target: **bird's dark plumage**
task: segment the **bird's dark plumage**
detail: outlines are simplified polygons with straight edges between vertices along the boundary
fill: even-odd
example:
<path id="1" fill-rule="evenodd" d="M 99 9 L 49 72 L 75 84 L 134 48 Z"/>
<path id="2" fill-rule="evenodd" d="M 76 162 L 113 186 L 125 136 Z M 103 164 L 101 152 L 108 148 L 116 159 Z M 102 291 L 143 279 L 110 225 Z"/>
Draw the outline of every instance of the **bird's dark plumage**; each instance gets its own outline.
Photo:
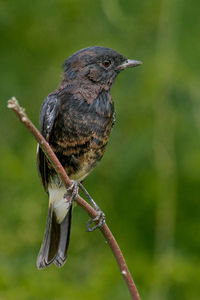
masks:
<path id="1" fill-rule="evenodd" d="M 105 47 L 90 47 L 81 50 L 75 53 L 63 63 L 64 71 L 63 79 L 60 85 L 55 91 L 48 95 L 41 108 L 40 121 L 40 131 L 49 143 L 71 179 L 79 182 L 84 180 L 86 176 L 90 173 L 102 157 L 110 135 L 111 130 L 115 120 L 114 103 L 109 91 L 114 82 L 116 77 L 121 70 L 141 64 L 141 62 L 137 61 L 128 60 L 116 51 Z M 37 261 L 38 268 L 43 268 L 54 262 L 59 267 L 63 265 L 66 259 L 68 245 L 70 236 L 71 216 L 72 210 L 64 196 L 66 192 L 62 183 L 40 148 L 39 148 L 37 157 L 38 167 L 44 188 L 49 195 L 49 210 L 45 235 Z"/>

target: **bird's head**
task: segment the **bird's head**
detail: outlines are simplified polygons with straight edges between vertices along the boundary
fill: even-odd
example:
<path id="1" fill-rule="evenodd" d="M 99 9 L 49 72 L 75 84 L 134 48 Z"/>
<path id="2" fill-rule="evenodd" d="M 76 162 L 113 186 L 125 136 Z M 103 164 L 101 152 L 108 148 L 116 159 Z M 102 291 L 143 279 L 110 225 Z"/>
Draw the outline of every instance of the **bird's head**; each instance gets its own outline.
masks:
<path id="1" fill-rule="evenodd" d="M 109 90 L 119 72 L 127 68 L 138 66 L 142 62 L 134 60 L 130 60 L 120 54 L 116 51 L 112 49 L 98 46 L 85 48 L 75 53 L 65 61 L 63 65 L 64 69 L 64 78 L 70 81 L 77 80 L 93 84 L 102 86 L 105 90 Z"/>

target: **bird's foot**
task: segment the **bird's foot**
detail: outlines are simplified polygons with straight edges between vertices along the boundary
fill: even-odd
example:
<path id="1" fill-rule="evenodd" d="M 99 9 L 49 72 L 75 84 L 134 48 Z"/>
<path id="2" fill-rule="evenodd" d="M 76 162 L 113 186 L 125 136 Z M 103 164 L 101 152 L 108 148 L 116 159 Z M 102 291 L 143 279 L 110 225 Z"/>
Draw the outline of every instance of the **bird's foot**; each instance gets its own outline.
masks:
<path id="1" fill-rule="evenodd" d="M 69 206 L 71 206 L 74 200 L 77 198 L 79 190 L 79 183 L 73 180 L 71 180 L 72 184 L 71 185 L 67 190 L 66 195 L 65 193 L 64 197 L 69 204 Z"/>
<path id="2" fill-rule="evenodd" d="M 96 214 L 98 215 L 94 218 L 89 219 L 88 223 L 87 224 L 87 231 L 90 232 L 91 232 L 97 229 L 97 228 L 101 228 L 105 223 L 105 215 L 98 207 L 98 210 L 96 210 L 98 214 Z M 95 224 L 92 228 L 91 225 L 93 222 L 96 222 L 96 226 Z"/>
<path id="3" fill-rule="evenodd" d="M 78 183 L 78 184 L 80 188 L 84 193 L 97 213 L 97 216 L 94 218 L 89 219 L 88 223 L 87 224 L 87 231 L 91 232 L 98 228 L 102 227 L 105 223 L 105 215 L 101 210 L 87 191 L 81 183 Z M 94 222 L 96 222 L 96 225 L 92 227 L 91 228 L 91 224 Z"/>

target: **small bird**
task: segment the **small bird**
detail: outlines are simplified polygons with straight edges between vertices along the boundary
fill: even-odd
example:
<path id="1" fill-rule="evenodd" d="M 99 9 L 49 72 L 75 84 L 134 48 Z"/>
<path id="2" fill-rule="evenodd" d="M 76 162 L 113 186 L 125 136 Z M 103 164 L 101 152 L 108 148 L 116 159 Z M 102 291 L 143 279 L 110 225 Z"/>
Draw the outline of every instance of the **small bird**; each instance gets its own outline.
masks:
<path id="1" fill-rule="evenodd" d="M 52 148 L 71 180 L 78 182 L 82 182 L 102 158 L 115 120 L 114 102 L 110 94 L 110 90 L 114 82 L 117 75 L 124 69 L 140 65 L 141 61 L 130 60 L 113 49 L 97 46 L 82 49 L 75 53 L 65 61 L 63 65 L 64 71 L 62 81 L 60 85 L 56 90 L 49 94 L 43 103 L 40 114 L 40 131 Z M 37 156 L 37 163 L 40 176 L 45 190 L 49 197 L 49 204 L 46 229 L 43 242 L 37 260 L 37 266 L 40 270 L 54 263 L 60 268 L 66 261 L 70 235 L 72 208 L 69 200 L 66 196 L 66 189 L 40 147 L 38 147 Z"/>

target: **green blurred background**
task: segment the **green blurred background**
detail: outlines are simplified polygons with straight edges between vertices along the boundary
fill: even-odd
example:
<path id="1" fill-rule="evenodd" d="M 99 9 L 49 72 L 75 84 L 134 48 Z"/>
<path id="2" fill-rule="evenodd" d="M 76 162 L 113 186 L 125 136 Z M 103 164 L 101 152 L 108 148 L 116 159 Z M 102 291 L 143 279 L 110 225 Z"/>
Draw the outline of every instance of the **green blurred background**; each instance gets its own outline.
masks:
<path id="1" fill-rule="evenodd" d="M 199 1 L 163 0 L 93 0 L 47 0 L 39 1 L 12 0 L 0 1 L 0 7 L 0 144 L 0 189 L 0 300 L 47 299 L 64 300 L 91 299 L 100 300 L 116 299 L 131 299 L 110 250 L 99 232 L 89 233 L 85 231 L 88 216 L 78 207 L 74 209 L 71 241 L 68 261 L 62 269 L 58 269 L 54 266 L 41 271 L 37 271 L 35 263 L 43 236 L 47 212 L 47 196 L 43 190 L 37 174 L 35 161 L 36 143 L 30 134 L 18 121 L 12 112 L 7 109 L 7 100 L 12 96 L 16 96 L 34 123 L 38 125 L 39 111 L 43 99 L 58 86 L 62 72 L 61 66 L 64 60 L 74 52 L 87 46 L 98 45 L 114 48 L 129 58 L 142 60 L 144 64 L 139 68 L 127 70 L 120 75 L 112 91 L 117 113 L 117 121 L 103 160 L 87 179 L 85 185 L 107 216 L 107 222 L 119 243 L 142 298 L 148 300 L 200 299 L 200 212 L 200 105 L 199 101 L 200 89 L 199 79 L 200 73 L 200 40 Z"/>

